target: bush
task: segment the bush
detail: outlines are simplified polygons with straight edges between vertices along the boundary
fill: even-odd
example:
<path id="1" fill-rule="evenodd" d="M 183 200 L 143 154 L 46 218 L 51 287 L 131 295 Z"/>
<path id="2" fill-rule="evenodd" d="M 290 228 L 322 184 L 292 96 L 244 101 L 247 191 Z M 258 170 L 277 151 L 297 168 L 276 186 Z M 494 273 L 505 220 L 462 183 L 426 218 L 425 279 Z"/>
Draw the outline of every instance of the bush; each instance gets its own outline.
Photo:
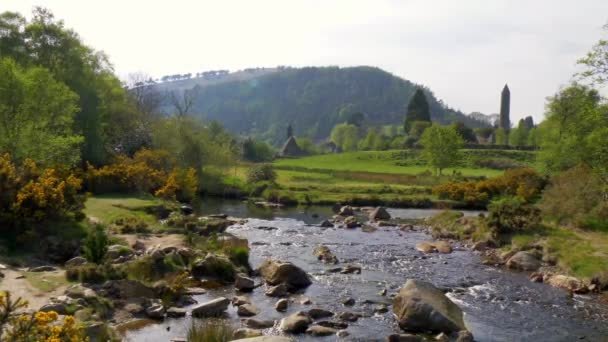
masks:
<path id="1" fill-rule="evenodd" d="M 188 342 L 224 342 L 234 340 L 234 329 L 228 322 L 221 320 L 206 320 L 199 322 L 193 321 L 191 327 L 189 328 L 187 338 Z"/>
<path id="2" fill-rule="evenodd" d="M 488 226 L 493 229 L 498 233 L 509 233 L 530 230 L 538 227 L 541 221 L 540 210 L 532 205 L 526 204 L 521 199 L 514 197 L 508 197 L 492 202 L 488 207 L 489 213 L 486 220 Z"/>
<path id="3" fill-rule="evenodd" d="M 146 234 L 150 232 L 148 224 L 141 219 L 137 217 L 126 217 L 115 220 L 111 227 L 113 231 L 114 231 L 120 234 Z"/>
<path id="4" fill-rule="evenodd" d="M 100 265 L 94 264 L 85 264 L 80 266 L 68 267 L 66 270 L 66 280 L 84 283 L 101 283 L 110 280 L 124 279 L 127 275 L 121 269 L 110 264 L 104 264 Z"/>
<path id="5" fill-rule="evenodd" d="M 592 169 L 584 165 L 580 165 L 551 177 L 550 184 L 544 192 L 540 203 L 540 207 L 544 215 L 555 220 L 560 224 L 571 225 L 575 225 L 582 228 L 605 229 L 608 224 L 608 203 L 604 200 L 602 188 L 603 184 L 601 178 L 594 173 Z"/>
<path id="6" fill-rule="evenodd" d="M 475 161 L 475 165 L 481 168 L 485 168 L 497 170 L 505 170 L 519 168 L 523 165 L 517 162 L 510 159 L 504 158 L 493 158 L 491 159 L 480 159 Z"/>
<path id="7" fill-rule="evenodd" d="M 227 250 L 226 253 L 234 264 L 238 266 L 242 266 L 248 269 L 250 268 L 249 261 L 249 249 L 245 247 L 232 247 Z"/>
<path id="8" fill-rule="evenodd" d="M 101 225 L 95 225 L 89 232 L 84 242 L 83 248 L 85 257 L 88 261 L 99 264 L 103 261 L 108 250 L 109 240 L 105 228 Z"/>
<path id="9" fill-rule="evenodd" d="M 249 168 L 247 175 L 247 181 L 251 184 L 264 181 L 274 182 L 276 180 L 277 176 L 272 164 L 258 164 Z"/>

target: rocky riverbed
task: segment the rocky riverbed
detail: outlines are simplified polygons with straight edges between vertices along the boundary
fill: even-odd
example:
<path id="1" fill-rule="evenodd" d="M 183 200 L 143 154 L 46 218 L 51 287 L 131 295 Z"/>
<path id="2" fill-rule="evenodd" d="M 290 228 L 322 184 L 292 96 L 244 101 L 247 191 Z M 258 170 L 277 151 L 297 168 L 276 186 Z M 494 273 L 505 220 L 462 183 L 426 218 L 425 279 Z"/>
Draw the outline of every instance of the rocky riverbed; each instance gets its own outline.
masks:
<path id="1" fill-rule="evenodd" d="M 293 208 L 283 209 L 261 209 L 234 202 L 224 202 L 201 210 L 201 214 L 222 212 L 234 216 L 248 218 L 247 223 L 231 226 L 227 231 L 249 239 L 251 265 L 257 268 L 268 258 L 287 261 L 302 269 L 310 276 L 311 284 L 300 289 L 296 288 L 278 305 L 279 298 L 266 295 L 269 285 L 257 286 L 263 282 L 262 276 L 253 277 L 254 287 L 252 292 L 243 293 L 230 286 L 212 290 L 193 296 L 201 304 L 222 297 L 229 299 L 239 296 L 246 306 L 228 304 L 223 317 L 238 327 L 262 328 L 265 335 L 284 335 L 285 318 L 289 317 L 292 323 L 316 327 L 314 331 L 296 336 L 298 340 L 333 341 L 337 339 L 370 341 L 384 340 L 390 335 L 400 332 L 399 323 L 393 313 L 394 298 L 408 278 L 428 282 L 444 292 L 464 313 L 463 322 L 477 341 L 569 341 L 581 339 L 592 341 L 603 341 L 608 335 L 608 307 L 592 296 L 571 294 L 560 289 L 528 281 L 528 273 L 482 265 L 479 254 L 453 242 L 448 253 L 424 253 L 416 246 L 431 239 L 422 229 L 402 229 L 390 224 L 376 224 L 348 229 L 337 227 L 322 227 L 318 224 L 333 217 L 332 208 L 314 207 L 305 210 Z M 128 331 L 124 337 L 133 341 L 165 341 L 185 336 L 192 317 L 166 318 L 163 322 Z M 393 217 L 408 219 L 432 215 L 433 211 L 400 209 L 387 211 Z M 353 216 L 358 222 L 366 222 L 369 213 L 357 212 Z M 324 246 L 336 258 L 327 255 L 327 251 L 319 250 L 319 246 Z M 312 318 L 311 311 L 325 317 Z M 307 312 L 306 317 L 298 317 L 298 312 Z M 191 311 L 195 304 L 186 309 Z"/>

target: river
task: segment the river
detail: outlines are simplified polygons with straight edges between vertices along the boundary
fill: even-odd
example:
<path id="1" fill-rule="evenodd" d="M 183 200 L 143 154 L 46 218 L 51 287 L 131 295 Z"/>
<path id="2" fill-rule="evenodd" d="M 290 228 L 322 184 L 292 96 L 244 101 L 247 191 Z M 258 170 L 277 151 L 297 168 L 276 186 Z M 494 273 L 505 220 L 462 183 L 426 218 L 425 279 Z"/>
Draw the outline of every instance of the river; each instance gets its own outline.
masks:
<path id="1" fill-rule="evenodd" d="M 350 341 L 383 341 L 385 337 L 399 331 L 391 312 L 373 315 L 373 308 L 380 303 L 391 303 L 390 297 L 378 294 L 385 287 L 389 294 L 394 293 L 410 278 L 428 281 L 438 287 L 455 289 L 447 294 L 464 312 L 465 323 L 477 341 L 608 341 L 608 308 L 606 304 L 599 303 L 594 296 L 578 295 L 570 298 L 565 291 L 529 281 L 525 274 L 482 265 L 478 255 L 456 244 L 453 253 L 423 255 L 414 248 L 416 243 L 431 238 L 423 232 L 403 232 L 393 227 L 383 227 L 374 232 L 365 232 L 360 229 L 321 228 L 314 225 L 334 214 L 329 207 L 288 208 L 279 210 L 261 209 L 236 201 L 205 201 L 199 208 L 199 214 L 223 213 L 249 220 L 245 225 L 229 227 L 228 231 L 248 239 L 250 246 L 250 263 L 257 268 L 265 258 L 271 257 L 293 262 L 311 274 L 314 283 L 302 294 L 311 299 L 314 305 L 291 304 L 287 313 L 280 313 L 273 310 L 276 299 L 265 296 L 260 288 L 249 295 L 252 301 L 262 312 L 254 318 L 278 320 L 293 312 L 318 306 L 333 311 L 351 311 L 370 314 L 349 325 L 350 336 L 344 339 Z M 184 319 L 167 319 L 159 324 L 147 325 L 137 330 L 130 330 L 126 335 L 128 341 L 168 341 L 176 337 L 184 337 L 191 322 L 189 317 Z M 322 264 L 312 254 L 314 247 L 320 244 L 327 245 L 343 264 L 347 262 L 362 265 L 362 274 L 345 275 L 325 272 L 330 266 Z M 421 218 L 434 214 L 435 210 L 407 209 L 389 209 L 390 216 L 404 218 Z M 230 298 L 236 295 L 231 286 L 194 297 L 200 302 L 223 296 Z M 335 336 L 322 338 L 299 335 L 296 340 L 335 341 Z M 230 306 L 227 316 L 236 326 L 240 326 L 235 307 Z M 340 302 L 347 297 L 354 297 L 357 303 L 354 307 L 345 308 Z M 265 333 L 278 334 L 278 330 L 270 329 Z M 274 230 L 259 229 L 259 227 L 274 227 Z M 473 216 L 477 212 L 466 212 Z"/>

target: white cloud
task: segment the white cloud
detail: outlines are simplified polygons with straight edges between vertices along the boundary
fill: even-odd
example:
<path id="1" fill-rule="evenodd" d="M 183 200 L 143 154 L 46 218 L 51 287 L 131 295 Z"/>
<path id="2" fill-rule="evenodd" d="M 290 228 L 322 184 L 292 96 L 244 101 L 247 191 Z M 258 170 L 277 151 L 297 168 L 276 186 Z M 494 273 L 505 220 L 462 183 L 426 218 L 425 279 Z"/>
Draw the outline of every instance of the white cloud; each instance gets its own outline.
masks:
<path id="1" fill-rule="evenodd" d="M 437 1 L 407 0 L 364 1 L 352 0 L 329 1 L 313 0 L 208 1 L 192 0 L 159 1 L 129 0 L 83 1 L 75 0 L 1 0 L 0 10 L 16 10 L 28 15 L 32 7 L 37 5 L 49 8 L 70 27 L 74 28 L 88 44 L 107 53 L 120 76 L 140 70 L 156 76 L 221 68 L 234 70 L 248 67 L 286 65 L 298 66 L 313 65 L 374 65 L 415 82 L 427 85 L 448 104 L 467 112 L 480 111 L 491 113 L 498 111 L 500 90 L 506 81 L 512 92 L 512 112 L 515 119 L 532 113 L 538 119 L 542 117 L 546 97 L 568 82 L 576 70 L 575 61 L 586 52 L 601 35 L 601 27 L 608 18 L 608 0 L 561 1 L 553 0 L 441 0 Z"/>

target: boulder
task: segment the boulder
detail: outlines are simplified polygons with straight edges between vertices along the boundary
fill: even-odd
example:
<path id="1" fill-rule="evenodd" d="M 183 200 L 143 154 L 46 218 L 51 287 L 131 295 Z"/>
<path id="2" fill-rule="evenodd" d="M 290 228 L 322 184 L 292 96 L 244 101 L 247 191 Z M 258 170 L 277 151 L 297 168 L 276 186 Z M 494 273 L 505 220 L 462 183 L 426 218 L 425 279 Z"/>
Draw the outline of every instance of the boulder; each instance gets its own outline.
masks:
<path id="1" fill-rule="evenodd" d="M 508 259 L 506 264 L 508 268 L 513 269 L 524 271 L 535 271 L 539 269 L 541 265 L 540 261 L 531 253 L 525 251 L 521 251 L 516 253 Z"/>
<path id="2" fill-rule="evenodd" d="M 326 327 L 329 327 L 338 330 L 348 329 L 348 324 L 343 322 L 331 321 L 320 321 L 315 324 Z"/>
<path id="3" fill-rule="evenodd" d="M 323 318 L 331 317 L 335 314 L 332 312 L 324 309 L 318 308 L 313 308 L 307 311 L 308 316 L 315 320 Z"/>
<path id="4" fill-rule="evenodd" d="M 374 307 L 374 313 L 382 314 L 388 312 L 389 310 L 388 306 L 385 304 L 378 304 L 378 305 Z"/>
<path id="5" fill-rule="evenodd" d="M 341 216 L 345 217 L 354 215 L 354 211 L 352 207 L 350 206 L 342 206 L 338 212 L 338 215 Z"/>
<path id="6" fill-rule="evenodd" d="M 360 224 L 354 216 L 348 216 L 345 220 L 344 218 L 344 223 L 346 227 L 347 228 L 351 228 L 349 229 L 355 228 L 360 226 Z"/>
<path id="7" fill-rule="evenodd" d="M 176 307 L 171 307 L 166 311 L 167 317 L 174 318 L 178 318 L 185 317 L 187 313 L 187 312 L 185 309 Z"/>
<path id="8" fill-rule="evenodd" d="M 226 311 L 230 302 L 230 300 L 224 297 L 220 297 L 205 303 L 198 305 L 192 309 L 192 316 L 197 317 L 209 317 L 216 316 L 220 315 Z"/>
<path id="9" fill-rule="evenodd" d="M 274 286 L 270 287 L 265 291 L 265 295 L 271 297 L 284 297 L 288 295 L 288 290 L 286 285 L 284 284 Z"/>
<path id="10" fill-rule="evenodd" d="M 416 244 L 415 248 L 419 251 L 425 253 L 432 253 L 436 252 L 435 246 L 430 242 L 420 242 Z"/>
<path id="11" fill-rule="evenodd" d="M 289 305 L 287 299 L 281 299 L 277 301 L 275 305 L 275 309 L 280 312 L 284 312 L 287 311 Z"/>
<path id="12" fill-rule="evenodd" d="M 320 227 L 327 228 L 333 228 L 334 226 L 334 224 L 328 220 L 326 220 L 322 221 L 319 225 Z"/>
<path id="13" fill-rule="evenodd" d="M 66 303 L 58 302 L 52 302 L 46 304 L 41 307 L 38 311 L 43 312 L 48 312 L 53 311 L 60 315 L 67 315 L 68 313 L 67 309 L 67 305 Z"/>
<path id="14" fill-rule="evenodd" d="M 302 312 L 297 312 L 282 319 L 279 326 L 279 329 L 284 332 L 296 334 L 304 333 L 312 322 L 312 320 L 306 313 Z"/>
<path id="15" fill-rule="evenodd" d="M 440 240 L 438 241 L 433 242 L 433 245 L 437 251 L 438 252 L 444 254 L 448 254 L 452 252 L 452 248 L 450 243 L 448 241 Z"/>
<path id="16" fill-rule="evenodd" d="M 369 215 L 369 219 L 372 221 L 387 220 L 391 219 L 390 215 L 384 207 L 376 207 Z"/>
<path id="17" fill-rule="evenodd" d="M 262 320 L 251 318 L 247 319 L 242 320 L 242 323 L 246 326 L 250 328 L 257 329 L 265 329 L 273 327 L 275 325 L 275 321 L 271 320 Z"/>
<path id="18" fill-rule="evenodd" d="M 394 298 L 393 311 L 398 321 L 399 326 L 405 331 L 418 332 L 427 332 L 425 331 L 450 333 L 462 330 L 466 330 L 463 319 L 463 314 L 460 308 L 447 297 L 443 292 L 427 282 L 409 279 Z"/>
<path id="19" fill-rule="evenodd" d="M 313 255 L 318 258 L 317 259 L 322 261 L 325 263 L 335 264 L 339 263 L 337 258 L 331 251 L 327 246 L 322 245 L 317 247 L 313 250 Z"/>
<path id="20" fill-rule="evenodd" d="M 459 331 L 456 338 L 456 342 L 474 342 L 474 338 L 472 334 L 472 333 L 467 330 L 461 330 L 463 331 Z"/>
<path id="21" fill-rule="evenodd" d="M 255 337 L 263 336 L 263 334 L 261 330 L 248 328 L 240 328 L 236 330 L 235 329 L 233 336 L 233 338 L 237 339 L 241 339 Z"/>
<path id="22" fill-rule="evenodd" d="M 449 242 L 442 240 L 432 242 L 426 241 L 420 242 L 416 244 L 416 249 L 421 252 L 426 253 L 434 253 L 439 252 L 437 253 L 447 254 L 452 252 L 452 248 Z"/>
<path id="23" fill-rule="evenodd" d="M 145 312 L 148 317 L 154 319 L 164 319 L 165 309 L 163 305 L 159 303 L 155 303 L 145 308 Z"/>
<path id="24" fill-rule="evenodd" d="M 423 337 L 411 334 L 393 334 L 389 336 L 388 336 L 386 340 L 388 342 L 425 342 L 428 340 Z"/>
<path id="25" fill-rule="evenodd" d="M 258 308 L 251 304 L 245 304 L 238 306 L 237 313 L 240 316 L 245 317 L 249 317 L 257 315 L 260 312 Z"/>
<path id="26" fill-rule="evenodd" d="M 136 251 L 144 252 L 146 248 L 144 243 L 142 241 L 138 240 L 136 240 L 131 246 L 132 249 Z"/>
<path id="27" fill-rule="evenodd" d="M 341 268 L 340 273 L 343 274 L 361 274 L 361 266 L 349 264 Z"/>
<path id="28" fill-rule="evenodd" d="M 235 277 L 235 285 L 234 285 L 237 290 L 244 292 L 249 292 L 253 290 L 255 286 L 254 281 L 254 280 L 242 274 L 237 274 Z"/>
<path id="29" fill-rule="evenodd" d="M 87 259 L 83 257 L 77 256 L 79 257 L 75 257 L 65 262 L 64 266 L 67 267 L 71 267 L 80 266 L 87 263 Z"/>
<path id="30" fill-rule="evenodd" d="M 313 336 L 328 336 L 336 334 L 337 330 L 332 328 L 318 325 L 313 325 L 306 329 L 306 333 Z"/>
<path id="31" fill-rule="evenodd" d="M 28 272 L 51 272 L 56 270 L 56 268 L 52 266 L 48 265 L 46 265 L 44 266 L 32 267 L 28 269 Z"/>
<path id="32" fill-rule="evenodd" d="M 125 299 L 140 298 L 155 298 L 155 293 L 154 289 L 143 284 L 138 281 L 125 279 L 120 280 L 108 281 L 103 286 L 107 291 L 109 295 L 113 297 Z"/>
<path id="33" fill-rule="evenodd" d="M 340 321 L 355 322 L 361 317 L 361 314 L 352 312 L 341 312 L 337 314 L 337 317 Z"/>
<path id="34" fill-rule="evenodd" d="M 234 265 L 232 263 L 227 257 L 213 254 L 208 254 L 204 259 L 195 261 L 191 268 L 191 274 L 198 279 L 203 277 L 227 281 L 234 281 L 235 277 Z"/>
<path id="35" fill-rule="evenodd" d="M 345 306 L 351 306 L 355 305 L 355 299 L 351 297 L 342 300 L 342 304 Z"/>
<path id="36" fill-rule="evenodd" d="M 545 280 L 545 282 L 550 285 L 554 287 L 561 288 L 567 290 L 571 292 L 580 293 L 586 292 L 587 288 L 583 282 L 575 277 L 563 275 L 554 275 Z"/>
<path id="37" fill-rule="evenodd" d="M 237 296 L 232 299 L 232 305 L 234 306 L 238 306 L 246 304 L 251 304 L 251 302 L 249 298 L 247 297 L 241 296 Z"/>
<path id="38" fill-rule="evenodd" d="M 260 266 L 259 271 L 261 275 L 268 284 L 272 285 L 285 284 L 289 291 L 294 291 L 299 289 L 308 287 L 312 283 L 307 273 L 300 268 L 289 262 L 280 261 L 268 259 Z"/>
<path id="39" fill-rule="evenodd" d="M 95 291 L 91 289 L 85 287 L 80 284 L 76 284 L 67 288 L 64 293 L 68 297 L 76 299 L 81 298 L 91 299 L 97 297 L 97 295 Z"/>
<path id="40" fill-rule="evenodd" d="M 130 247 L 121 245 L 112 245 L 107 248 L 106 257 L 109 260 L 115 260 L 119 258 L 119 257 L 123 257 L 127 259 L 133 256 L 134 252 Z"/>

